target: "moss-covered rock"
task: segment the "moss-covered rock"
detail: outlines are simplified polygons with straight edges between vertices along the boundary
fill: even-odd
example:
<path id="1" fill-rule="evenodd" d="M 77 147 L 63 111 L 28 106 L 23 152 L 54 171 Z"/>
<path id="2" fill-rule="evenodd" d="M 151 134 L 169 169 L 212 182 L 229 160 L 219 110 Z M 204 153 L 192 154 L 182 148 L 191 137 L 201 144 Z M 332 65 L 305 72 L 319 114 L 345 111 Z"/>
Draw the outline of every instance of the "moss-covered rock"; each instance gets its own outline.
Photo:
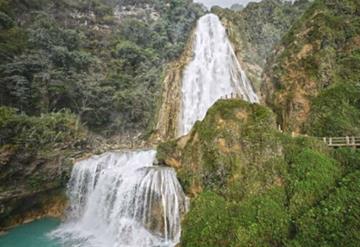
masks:
<path id="1" fill-rule="evenodd" d="M 204 192 L 197 197 L 192 203 L 192 208 L 183 223 L 186 227 L 182 235 L 182 246 L 196 246 L 200 247 L 217 246 L 228 246 L 235 237 L 235 231 L 232 217 L 230 213 L 230 204 L 222 197 L 212 192 Z"/>
<path id="2" fill-rule="evenodd" d="M 291 162 L 288 163 L 288 173 L 287 190 L 289 201 L 288 209 L 292 216 L 296 217 L 307 211 L 310 207 L 314 205 L 328 194 L 330 189 L 334 187 L 335 181 L 341 177 L 341 170 L 338 163 L 327 155 L 311 149 L 306 148 L 294 156 Z"/>
<path id="3" fill-rule="evenodd" d="M 198 122 L 191 133 L 177 142 L 172 141 L 158 146 L 158 160 L 178 169 L 179 178 L 187 193 L 194 195 L 204 190 L 213 190 L 221 194 L 242 197 L 265 190 L 276 183 L 281 183 L 280 178 L 282 171 L 278 161 L 278 157 L 282 151 L 280 139 L 272 137 L 277 135 L 275 120 L 270 110 L 258 105 L 238 100 L 220 100 L 208 112 L 203 122 Z"/>

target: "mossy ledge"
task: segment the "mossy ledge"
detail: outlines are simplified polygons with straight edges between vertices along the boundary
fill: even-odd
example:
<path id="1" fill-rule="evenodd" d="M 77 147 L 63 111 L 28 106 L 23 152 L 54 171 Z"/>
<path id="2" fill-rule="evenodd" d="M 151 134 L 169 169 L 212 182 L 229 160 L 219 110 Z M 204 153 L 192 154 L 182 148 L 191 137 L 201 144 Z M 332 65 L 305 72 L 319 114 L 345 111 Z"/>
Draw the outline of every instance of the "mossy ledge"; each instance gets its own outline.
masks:
<path id="1" fill-rule="evenodd" d="M 158 149 L 158 160 L 160 164 L 174 167 L 186 192 L 192 199 L 191 209 L 183 222 L 181 246 L 302 246 L 306 234 L 306 246 L 317 246 L 318 235 L 315 231 L 310 234 L 304 226 L 304 221 L 317 221 L 323 212 L 324 208 L 337 206 L 341 207 L 340 211 L 333 210 L 335 223 L 346 224 L 340 220 L 344 212 L 349 212 L 350 223 L 359 231 L 359 225 L 355 220 L 360 210 L 354 206 L 358 203 L 359 190 L 352 190 L 350 184 L 360 180 L 358 169 L 360 162 L 358 151 L 353 150 L 351 156 L 347 151 L 337 150 L 335 154 L 316 138 L 306 137 L 293 138 L 278 131 L 273 113 L 267 108 L 256 104 L 252 104 L 239 100 L 220 100 L 210 109 L 202 122 L 197 122 L 189 135 L 160 145 Z M 313 227 L 323 234 L 323 244 L 327 241 L 326 234 L 333 234 L 331 227 L 321 229 L 330 222 L 321 221 Z M 336 242 L 349 237 L 356 241 L 351 231 L 346 232 L 338 228 Z M 339 201 L 335 201 L 334 197 L 343 192 L 343 198 Z M 348 163 L 354 164 L 348 167 Z"/>

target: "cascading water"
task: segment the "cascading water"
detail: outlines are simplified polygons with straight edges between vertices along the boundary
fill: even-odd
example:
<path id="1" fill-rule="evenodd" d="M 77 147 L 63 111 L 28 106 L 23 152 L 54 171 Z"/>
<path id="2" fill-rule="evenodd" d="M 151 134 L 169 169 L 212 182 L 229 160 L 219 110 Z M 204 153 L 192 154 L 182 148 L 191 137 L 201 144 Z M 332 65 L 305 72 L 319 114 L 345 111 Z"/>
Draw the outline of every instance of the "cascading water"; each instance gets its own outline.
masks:
<path id="1" fill-rule="evenodd" d="M 75 165 L 69 182 L 68 189 L 70 204 L 67 221 L 58 229 L 52 233 L 52 237 L 63 242 L 64 246 L 99 247 L 126 247 L 173 246 L 180 240 L 180 219 L 182 214 L 186 212 L 187 206 L 187 199 L 176 177 L 175 171 L 170 168 L 153 166 L 156 151 L 134 151 L 119 153 L 109 153 L 99 156 L 95 156 L 88 160 L 82 161 Z"/>
<path id="2" fill-rule="evenodd" d="M 216 15 L 212 14 L 208 14 L 199 19 L 197 26 L 195 43 L 193 47 L 194 57 L 191 63 L 185 68 L 182 84 L 182 97 L 181 114 L 179 119 L 178 136 L 188 134 L 195 122 L 204 118 L 207 111 L 217 100 L 224 96 L 237 95 L 250 102 L 258 102 L 259 100 L 250 82 L 243 71 L 227 36 L 225 29 Z"/>

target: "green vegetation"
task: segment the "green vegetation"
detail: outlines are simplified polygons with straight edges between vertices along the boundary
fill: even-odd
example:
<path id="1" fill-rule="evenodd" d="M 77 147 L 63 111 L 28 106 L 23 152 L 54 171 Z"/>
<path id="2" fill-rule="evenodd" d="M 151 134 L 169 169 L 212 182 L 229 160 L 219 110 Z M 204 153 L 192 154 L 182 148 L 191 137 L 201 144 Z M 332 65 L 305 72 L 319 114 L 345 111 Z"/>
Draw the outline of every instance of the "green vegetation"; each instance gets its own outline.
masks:
<path id="1" fill-rule="evenodd" d="M 344 177 L 338 182 L 337 187 L 334 192 L 330 193 L 327 198 L 323 200 L 315 207 L 310 210 L 297 220 L 297 229 L 298 233 L 293 241 L 288 246 L 359 246 L 360 238 L 358 232 L 360 228 L 359 218 L 360 212 L 360 172 L 357 170 Z"/>
<path id="2" fill-rule="evenodd" d="M 305 131 L 310 134 L 316 136 L 358 136 L 360 133 L 360 108 L 359 104 L 360 100 L 360 85 L 359 81 L 355 82 L 349 81 L 338 82 L 320 93 L 316 98 L 312 100 L 312 108 L 306 126 Z M 360 69 L 358 72 L 354 71 L 355 74 L 360 74 Z M 360 59 L 359 61 L 354 64 L 360 63 Z"/>
<path id="3" fill-rule="evenodd" d="M 157 0 L 140 2 L 136 5 L 130 3 L 118 11 L 120 16 L 115 15 L 117 1 L 96 0 L 88 1 L 79 0 L 75 1 L 64 0 L 53 2 L 40 0 L 20 1 L 0 0 L 0 7 L 0 104 L 16 108 L 30 116 L 38 116 L 43 113 L 56 112 L 67 109 L 79 116 L 82 122 L 93 131 L 106 135 L 143 132 L 150 128 L 157 109 L 157 99 L 160 94 L 162 77 L 166 64 L 180 55 L 196 20 L 202 13 L 201 7 L 188 0 L 171 0 L 168 4 Z"/>
<path id="4" fill-rule="evenodd" d="M 289 201 L 289 211 L 293 217 L 303 214 L 306 211 L 320 199 L 324 197 L 333 186 L 341 174 L 339 165 L 336 161 L 331 159 L 328 155 L 306 148 L 295 155 L 288 161 L 288 172 L 289 172 L 287 184 L 287 190 Z"/>
<path id="5" fill-rule="evenodd" d="M 281 44 L 277 49 L 275 54 L 270 60 L 265 74 L 266 82 L 263 88 L 267 103 L 274 109 L 278 116 L 278 120 L 282 125 L 284 130 L 300 132 L 315 136 L 335 136 L 360 135 L 360 117 L 359 95 L 360 89 L 359 78 L 360 46 L 359 39 L 360 31 L 359 18 L 360 3 L 356 0 L 348 0 L 344 1 L 316 0 L 300 20 L 296 22 L 288 34 L 282 39 Z"/>
<path id="6" fill-rule="evenodd" d="M 20 189 L 22 185 L 29 185 L 31 190 L 51 186 L 51 185 L 65 182 L 61 176 L 56 178 L 51 177 L 51 174 L 46 174 L 52 169 L 56 169 L 57 166 L 51 167 L 44 167 L 40 170 L 28 173 L 28 169 L 32 169 L 41 163 L 52 162 L 59 162 L 58 158 L 65 161 L 60 165 L 63 171 L 70 172 L 71 166 L 65 160 L 81 150 L 86 150 L 89 141 L 86 130 L 79 122 L 75 115 L 65 112 L 45 114 L 38 117 L 30 117 L 26 115 L 17 113 L 14 108 L 0 107 L 0 161 L 2 165 L 0 180 L 1 182 L 0 191 L 11 190 L 14 185 Z M 20 163 L 24 161 L 26 165 Z"/>
<path id="7" fill-rule="evenodd" d="M 187 228 L 182 235 L 182 246 L 197 246 L 201 247 L 210 246 L 228 246 L 230 242 L 234 237 L 234 233 L 232 221 L 232 218 L 229 212 L 229 203 L 225 201 L 225 199 L 218 195 L 212 192 L 204 192 L 192 202 L 191 209 L 183 223 Z"/>
<path id="8" fill-rule="evenodd" d="M 188 137 L 160 145 L 158 158 L 160 162 L 177 168 L 180 181 L 188 194 L 193 195 L 192 206 L 183 223 L 182 246 L 316 246 L 318 239 L 323 246 L 339 246 L 343 240 L 351 246 L 356 246 L 359 242 L 356 232 L 360 230 L 358 222 L 359 188 L 352 185 L 359 182 L 358 172 L 360 161 L 360 151 L 352 149 L 340 149 L 331 151 L 320 141 L 315 138 L 303 137 L 293 138 L 277 131 L 273 114 L 265 107 L 236 100 L 220 100 L 208 112 L 206 117 L 202 122 L 198 122 Z"/>
<path id="9" fill-rule="evenodd" d="M 74 143 L 76 142 L 80 143 L 87 138 L 86 133 L 76 117 L 68 112 L 51 113 L 37 117 L 32 117 L 22 114 L 17 114 L 14 109 L 5 107 L 0 107 L 0 126 L 1 144 L 14 145 L 21 145 L 30 150 L 51 149 L 57 144 L 65 145 L 68 143 Z"/>

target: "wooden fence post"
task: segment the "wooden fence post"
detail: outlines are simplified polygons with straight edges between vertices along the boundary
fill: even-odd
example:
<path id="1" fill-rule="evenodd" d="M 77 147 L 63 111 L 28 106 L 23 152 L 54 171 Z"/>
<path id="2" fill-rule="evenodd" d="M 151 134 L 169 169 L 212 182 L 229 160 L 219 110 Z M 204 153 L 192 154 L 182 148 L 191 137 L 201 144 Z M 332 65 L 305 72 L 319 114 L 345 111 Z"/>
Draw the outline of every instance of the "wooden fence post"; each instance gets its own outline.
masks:
<path id="1" fill-rule="evenodd" d="M 352 136 L 352 143 L 354 148 L 356 148 L 356 145 L 355 136 Z"/>

